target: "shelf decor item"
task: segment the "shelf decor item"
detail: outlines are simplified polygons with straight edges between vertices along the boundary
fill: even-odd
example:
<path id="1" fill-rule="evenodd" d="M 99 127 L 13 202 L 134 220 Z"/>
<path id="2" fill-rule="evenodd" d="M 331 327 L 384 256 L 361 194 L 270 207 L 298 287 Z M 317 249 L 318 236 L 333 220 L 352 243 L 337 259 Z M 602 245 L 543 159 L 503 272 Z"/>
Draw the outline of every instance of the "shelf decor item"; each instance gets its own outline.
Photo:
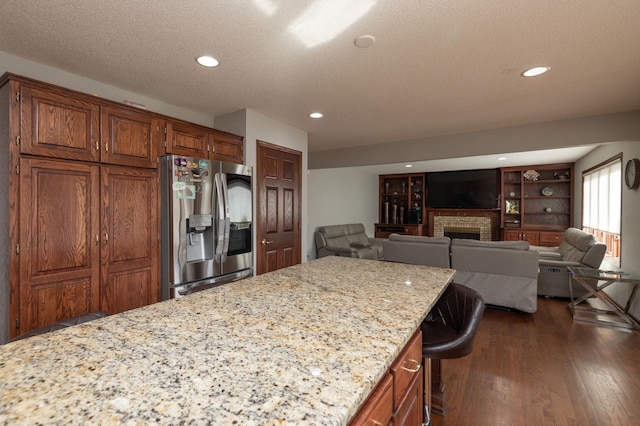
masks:
<path id="1" fill-rule="evenodd" d="M 548 187 L 543 187 L 545 188 L 542 188 L 541 192 L 543 196 L 552 196 L 554 192 L 552 188 Z"/>
<path id="2" fill-rule="evenodd" d="M 505 203 L 505 213 L 510 214 L 518 214 L 519 212 L 519 202 L 516 200 L 506 200 Z"/>
<path id="3" fill-rule="evenodd" d="M 523 175 L 526 180 L 531 181 L 537 181 L 540 175 L 537 171 L 530 169 L 532 170 L 527 170 Z"/>

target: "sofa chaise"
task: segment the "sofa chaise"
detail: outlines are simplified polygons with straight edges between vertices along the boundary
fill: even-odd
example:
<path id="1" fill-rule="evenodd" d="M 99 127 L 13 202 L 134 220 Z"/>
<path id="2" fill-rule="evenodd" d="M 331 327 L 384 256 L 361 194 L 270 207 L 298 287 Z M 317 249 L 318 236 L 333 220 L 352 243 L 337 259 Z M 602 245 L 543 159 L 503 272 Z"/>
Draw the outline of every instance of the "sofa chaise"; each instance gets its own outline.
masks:
<path id="1" fill-rule="evenodd" d="M 386 261 L 392 261 L 431 266 L 451 268 L 457 270 L 453 281 L 476 290 L 484 298 L 485 304 L 515 309 L 529 313 L 537 312 L 537 304 L 538 251 L 530 250 L 529 243 L 522 241 L 482 241 L 441 237 L 410 236 L 391 234 L 388 240 L 383 243 Z"/>

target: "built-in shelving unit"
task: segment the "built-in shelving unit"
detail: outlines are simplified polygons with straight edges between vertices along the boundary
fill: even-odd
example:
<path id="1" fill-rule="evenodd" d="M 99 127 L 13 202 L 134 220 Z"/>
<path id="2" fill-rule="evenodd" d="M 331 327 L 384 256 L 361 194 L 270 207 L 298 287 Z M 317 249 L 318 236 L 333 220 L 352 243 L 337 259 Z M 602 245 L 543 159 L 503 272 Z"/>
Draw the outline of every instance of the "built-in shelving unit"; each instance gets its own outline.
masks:
<path id="1" fill-rule="evenodd" d="M 392 233 L 419 235 L 423 235 L 425 188 L 425 173 L 413 173 L 409 174 L 401 174 L 379 175 L 379 222 L 375 224 L 375 236 L 379 238 L 385 238 Z"/>
<path id="2" fill-rule="evenodd" d="M 525 240 L 536 245 L 557 245 L 562 239 L 562 233 L 573 223 L 573 163 L 568 163 L 504 168 L 501 171 L 502 195 L 501 221 L 504 240 Z"/>

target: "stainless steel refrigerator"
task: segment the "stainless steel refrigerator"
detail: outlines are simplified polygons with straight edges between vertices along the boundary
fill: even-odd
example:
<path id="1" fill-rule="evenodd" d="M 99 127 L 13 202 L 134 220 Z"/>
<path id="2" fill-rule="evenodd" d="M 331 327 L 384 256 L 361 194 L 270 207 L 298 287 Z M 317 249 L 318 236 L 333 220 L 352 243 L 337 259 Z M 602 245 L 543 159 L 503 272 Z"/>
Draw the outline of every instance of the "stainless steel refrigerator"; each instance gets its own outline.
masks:
<path id="1" fill-rule="evenodd" d="M 252 167 L 242 165 L 174 155 L 161 158 L 161 212 L 162 232 L 161 239 L 162 253 L 161 284 L 163 300 L 181 296 L 253 275 L 252 234 Z"/>

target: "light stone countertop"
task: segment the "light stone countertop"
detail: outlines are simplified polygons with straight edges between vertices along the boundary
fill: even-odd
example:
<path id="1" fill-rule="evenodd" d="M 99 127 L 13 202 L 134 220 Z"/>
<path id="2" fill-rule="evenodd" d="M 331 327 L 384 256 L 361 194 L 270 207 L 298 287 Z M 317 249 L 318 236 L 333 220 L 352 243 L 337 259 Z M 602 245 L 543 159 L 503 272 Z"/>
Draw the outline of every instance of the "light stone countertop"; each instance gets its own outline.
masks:
<path id="1" fill-rule="evenodd" d="M 338 257 L 325 258 L 93 321 L 41 336 L 37 336 L 0 346 L 0 424 L 139 424 L 344 425 L 352 417 L 419 325 L 453 276 L 454 270 Z"/>

